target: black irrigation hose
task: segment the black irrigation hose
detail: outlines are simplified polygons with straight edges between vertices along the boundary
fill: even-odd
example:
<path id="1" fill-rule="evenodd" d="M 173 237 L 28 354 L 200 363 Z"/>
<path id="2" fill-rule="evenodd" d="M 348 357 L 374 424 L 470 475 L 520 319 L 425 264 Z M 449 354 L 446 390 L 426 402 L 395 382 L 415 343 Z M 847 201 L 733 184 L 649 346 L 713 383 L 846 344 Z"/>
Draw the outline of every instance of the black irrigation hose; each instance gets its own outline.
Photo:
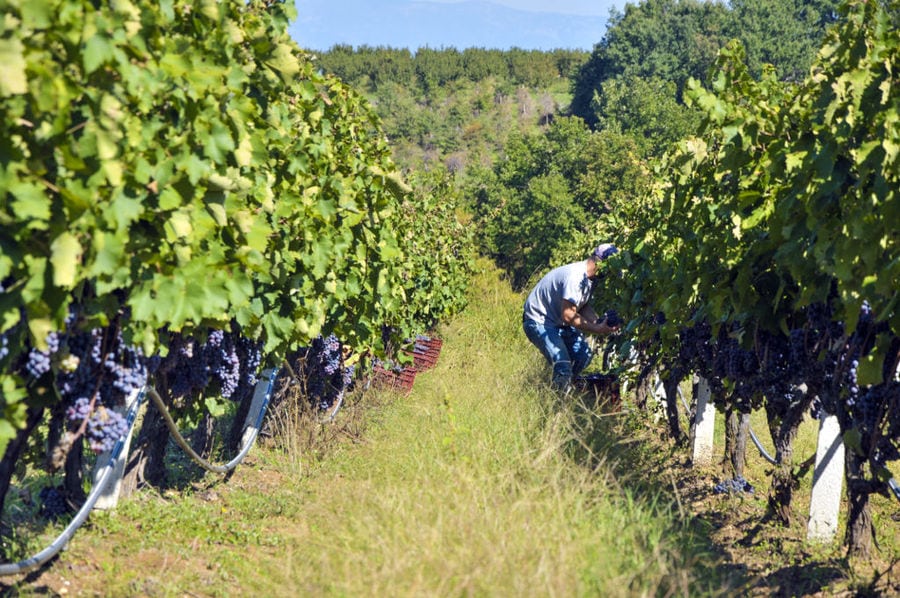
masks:
<path id="1" fill-rule="evenodd" d="M 67 527 L 49 546 L 30 558 L 14 563 L 0 564 L 0 576 L 11 575 L 25 573 L 40 567 L 60 552 L 69 541 L 80 526 L 84 523 L 112 476 L 114 464 L 120 455 L 126 439 L 131 431 L 139 409 L 143 402 L 147 390 L 144 386 L 129 410 L 126 417 L 129 430 L 118 439 L 110 453 L 108 461 L 103 467 L 99 479 L 93 486 L 86 500 Z"/>
<path id="2" fill-rule="evenodd" d="M 244 445 L 236 457 L 224 465 L 216 465 L 208 461 L 197 454 L 182 435 L 162 399 L 154 388 L 149 388 L 149 396 L 161 414 L 175 441 L 184 452 L 194 461 L 203 468 L 211 472 L 220 473 L 228 473 L 240 464 L 243 460 L 255 441 L 272 392 L 274 381 L 277 376 L 277 371 L 273 370 L 268 377 L 266 392 L 250 437 L 244 441 Z"/>
<path id="3" fill-rule="evenodd" d="M 778 465 L 778 461 L 769 454 L 762 445 L 759 440 L 754 433 L 752 429 L 748 425 L 748 428 L 751 439 L 756 446 L 760 453 L 769 463 L 774 465 Z"/>

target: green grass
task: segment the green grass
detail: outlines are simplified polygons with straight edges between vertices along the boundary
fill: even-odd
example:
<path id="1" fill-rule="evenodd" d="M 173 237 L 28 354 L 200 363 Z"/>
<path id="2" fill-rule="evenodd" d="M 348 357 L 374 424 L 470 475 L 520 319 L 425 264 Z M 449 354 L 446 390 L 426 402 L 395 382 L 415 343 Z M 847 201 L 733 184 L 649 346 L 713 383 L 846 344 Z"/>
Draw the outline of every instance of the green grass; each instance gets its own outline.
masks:
<path id="1" fill-rule="evenodd" d="M 640 463 L 648 458 L 643 443 L 629 441 L 627 415 L 601 417 L 576 407 L 560 405 L 545 385 L 545 367 L 520 330 L 520 301 L 490 268 L 476 280 L 471 308 L 439 332 L 445 341 L 437 367 L 419 375 L 410 396 L 363 395 L 343 410 L 334 424 L 306 436 L 325 442 L 290 442 L 254 448 L 247 462 L 227 482 L 210 475 L 181 491 L 144 490 L 122 502 L 114 512 L 96 513 L 55 563 L 14 586 L 21 596 L 65 589 L 69 595 L 340 596 L 708 596 L 728 594 L 702 530 L 682 519 L 663 482 L 645 478 Z"/>

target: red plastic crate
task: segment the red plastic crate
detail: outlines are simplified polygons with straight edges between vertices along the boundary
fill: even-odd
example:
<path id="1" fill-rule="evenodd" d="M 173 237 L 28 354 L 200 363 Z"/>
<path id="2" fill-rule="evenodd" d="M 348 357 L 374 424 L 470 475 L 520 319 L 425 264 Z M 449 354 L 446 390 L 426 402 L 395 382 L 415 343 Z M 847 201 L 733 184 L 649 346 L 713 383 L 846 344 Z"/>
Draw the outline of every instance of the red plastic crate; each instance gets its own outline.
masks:
<path id="1" fill-rule="evenodd" d="M 613 374 L 605 374 L 593 373 L 582 376 L 577 376 L 573 381 L 575 388 L 585 393 L 594 400 L 595 405 L 617 413 L 621 408 L 620 384 L 617 376 Z"/>
<path id="2" fill-rule="evenodd" d="M 409 367 L 398 369 L 386 369 L 379 364 L 374 366 L 373 373 L 373 386 L 378 388 L 395 390 L 404 394 L 408 394 L 412 389 L 415 380 L 416 372 L 415 368 Z"/>
<path id="3" fill-rule="evenodd" d="M 418 371 L 423 371 L 432 367 L 437 363 L 442 345 L 442 340 L 429 337 L 418 337 L 413 345 L 412 351 L 406 350 L 403 352 L 413 357 L 413 367 Z"/>

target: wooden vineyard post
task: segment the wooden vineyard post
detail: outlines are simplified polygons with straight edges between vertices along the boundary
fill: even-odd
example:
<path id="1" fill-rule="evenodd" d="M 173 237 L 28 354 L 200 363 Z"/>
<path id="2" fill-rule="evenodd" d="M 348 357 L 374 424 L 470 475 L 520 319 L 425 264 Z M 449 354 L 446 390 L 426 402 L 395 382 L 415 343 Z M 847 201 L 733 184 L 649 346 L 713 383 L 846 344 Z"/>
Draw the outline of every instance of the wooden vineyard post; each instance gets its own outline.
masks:
<path id="1" fill-rule="evenodd" d="M 697 466 L 709 466 L 713 460 L 714 436 L 715 408 L 712 402 L 709 384 L 703 377 L 699 377 L 697 388 L 697 400 L 692 453 L 692 465 Z"/>
<path id="2" fill-rule="evenodd" d="M 103 491 L 99 496 L 94 506 L 95 509 L 110 510 L 116 507 L 120 493 L 131 440 L 133 435 L 134 426 L 132 424 L 123 442 L 122 448 L 112 466 L 111 477 Z M 108 463 L 110 452 L 106 451 L 98 456 L 92 475 L 93 483 L 98 483 L 104 465 Z M 121 411 L 122 414 L 127 413 L 145 390 L 140 388 L 132 391 L 126 399 L 124 407 Z"/>
<path id="3" fill-rule="evenodd" d="M 844 449 L 838 421 L 836 416 L 823 413 L 819 429 L 812 492 L 810 502 L 807 541 L 830 542 L 837 532 L 844 473 Z"/>

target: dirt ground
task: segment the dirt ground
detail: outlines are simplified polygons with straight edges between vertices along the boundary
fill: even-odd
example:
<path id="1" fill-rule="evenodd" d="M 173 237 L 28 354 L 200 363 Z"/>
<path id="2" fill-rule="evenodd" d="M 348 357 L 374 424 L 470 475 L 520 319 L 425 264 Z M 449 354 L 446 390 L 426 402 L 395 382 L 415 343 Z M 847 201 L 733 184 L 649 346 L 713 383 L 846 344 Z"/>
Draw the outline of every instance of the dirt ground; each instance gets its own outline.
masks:
<path id="1" fill-rule="evenodd" d="M 805 538 L 806 520 L 801 507 L 795 504 L 795 522 L 788 528 L 777 524 L 765 515 L 764 504 L 767 487 L 755 488 L 753 494 L 716 494 L 713 490 L 720 477 L 713 471 L 698 471 L 682 460 L 671 458 L 660 462 L 658 473 L 672 481 L 673 493 L 681 509 L 706 530 L 714 545 L 729 567 L 748 583 L 746 596 L 809 597 L 900 596 L 900 560 L 891 560 L 876 546 L 872 558 L 865 562 L 849 560 L 838 536 L 830 546 L 811 545 Z M 879 501 L 879 509 L 889 509 L 888 517 L 892 527 L 884 526 L 876 530 L 876 538 L 889 539 L 895 547 L 900 534 L 900 503 L 892 499 Z"/>

